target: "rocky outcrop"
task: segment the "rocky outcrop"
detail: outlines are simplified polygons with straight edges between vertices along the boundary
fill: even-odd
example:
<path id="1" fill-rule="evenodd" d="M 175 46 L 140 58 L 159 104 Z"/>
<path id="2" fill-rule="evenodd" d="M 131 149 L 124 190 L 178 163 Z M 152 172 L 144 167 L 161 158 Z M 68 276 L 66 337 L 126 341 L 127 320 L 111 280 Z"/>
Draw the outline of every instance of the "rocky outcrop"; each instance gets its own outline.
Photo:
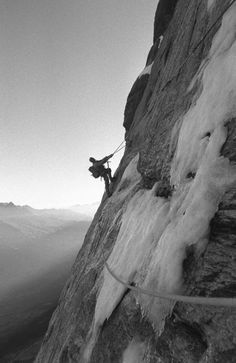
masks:
<path id="1" fill-rule="evenodd" d="M 123 125 L 127 131 L 129 130 L 133 120 L 135 113 L 136 110 L 142 98 L 149 78 L 149 74 L 144 74 L 136 80 L 128 96 L 124 114 L 124 121 Z"/>
<path id="2" fill-rule="evenodd" d="M 162 40 L 163 36 L 174 13 L 175 7 L 178 0 L 168 0 L 164 1 L 160 1 L 158 4 L 154 24 L 154 35 L 153 44 L 150 50 L 147 58 L 146 67 L 152 64 L 156 56 Z M 127 132 L 131 125 L 137 108 L 143 96 L 149 77 L 149 73 L 145 73 L 138 77 L 130 91 L 127 101 L 124 114 L 124 121 L 123 125 Z M 168 55 L 168 49 L 171 49 L 169 44 L 166 54 L 166 58 Z"/>
<path id="3" fill-rule="evenodd" d="M 167 0 L 163 1 L 159 1 L 156 12 L 155 16 L 154 25 L 154 30 L 153 43 L 155 44 L 161 36 L 163 36 L 174 14 L 175 8 L 178 1 L 179 0 Z"/>
<path id="4" fill-rule="evenodd" d="M 117 178 L 113 186 L 113 195 L 108 199 L 105 194 L 73 267 L 71 276 L 61 295 L 60 302 L 52 318 L 36 362 L 40 363 L 55 362 L 85 362 L 94 363 L 143 362 L 147 363 L 162 362 L 234 362 L 236 354 L 236 308 L 190 304 L 151 297 L 132 291 L 115 280 L 103 265 L 106 259 L 111 268 L 119 277 L 135 286 L 166 293 L 208 297 L 236 297 L 235 245 L 236 229 L 236 177 L 235 160 L 236 156 L 235 133 L 236 70 L 235 66 L 236 46 L 236 4 L 232 5 L 212 28 L 208 35 L 204 37 L 207 31 L 229 5 L 230 1 L 210 0 L 186 0 L 170 1 L 160 0 L 155 18 L 154 45 L 162 34 L 164 36 L 156 51 L 150 54 L 148 64 L 152 64 L 151 72 L 144 82 L 139 80 L 128 98 L 125 123 L 126 129 L 126 150 L 116 174 Z"/>
<path id="5" fill-rule="evenodd" d="M 152 64 L 156 56 L 162 40 L 163 36 L 174 13 L 175 7 L 178 0 L 168 0 L 164 1 L 160 1 L 158 4 L 157 9 L 155 16 L 154 27 L 154 35 L 153 44 L 150 50 L 147 58 L 146 67 Z M 139 76 L 132 87 L 128 97 L 125 109 L 124 116 L 124 121 L 123 125 L 127 132 L 131 125 L 137 108 L 143 96 L 149 77 L 149 73 L 144 73 L 143 75 Z M 166 54 L 166 58 L 168 55 L 168 49 L 171 49 L 169 44 Z"/>

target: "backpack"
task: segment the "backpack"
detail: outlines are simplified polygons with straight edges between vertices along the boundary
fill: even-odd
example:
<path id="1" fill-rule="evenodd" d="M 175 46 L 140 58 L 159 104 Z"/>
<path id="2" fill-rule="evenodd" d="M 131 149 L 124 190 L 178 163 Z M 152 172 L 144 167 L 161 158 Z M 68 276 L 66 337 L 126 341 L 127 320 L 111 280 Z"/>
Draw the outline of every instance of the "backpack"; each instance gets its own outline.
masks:
<path id="1" fill-rule="evenodd" d="M 100 176 L 100 174 L 96 167 L 92 166 L 91 167 L 90 166 L 88 170 L 92 173 L 92 174 L 94 178 L 99 178 Z"/>

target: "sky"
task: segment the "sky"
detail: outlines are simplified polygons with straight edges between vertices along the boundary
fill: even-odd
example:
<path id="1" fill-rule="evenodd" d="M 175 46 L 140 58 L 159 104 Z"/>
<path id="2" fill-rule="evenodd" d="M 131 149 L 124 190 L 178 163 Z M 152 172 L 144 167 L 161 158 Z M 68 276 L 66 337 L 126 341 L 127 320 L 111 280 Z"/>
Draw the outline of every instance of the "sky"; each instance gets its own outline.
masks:
<path id="1" fill-rule="evenodd" d="M 104 190 L 104 183 L 98 179 L 94 179 L 88 171 L 90 155 L 99 159 L 113 152 L 124 139 L 123 117 L 126 100 L 132 85 L 138 75 L 144 68 L 148 52 L 152 44 L 154 15 L 159 0 L 0 0 L 0 129 L 0 202 L 13 202 L 20 205 L 26 204 L 36 208 L 64 207 L 77 204 L 89 204 L 100 200 Z M 115 172 L 123 152 L 115 155 L 110 165 Z"/>

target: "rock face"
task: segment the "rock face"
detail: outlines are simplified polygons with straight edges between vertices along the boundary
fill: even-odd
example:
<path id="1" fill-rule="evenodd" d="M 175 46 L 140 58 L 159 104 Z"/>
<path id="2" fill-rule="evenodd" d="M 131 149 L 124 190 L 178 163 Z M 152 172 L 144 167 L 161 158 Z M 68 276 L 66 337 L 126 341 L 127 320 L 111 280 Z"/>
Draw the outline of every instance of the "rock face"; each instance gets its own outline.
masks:
<path id="1" fill-rule="evenodd" d="M 149 78 L 149 74 L 144 74 L 136 80 L 128 96 L 124 114 L 124 121 L 123 126 L 125 127 L 126 131 L 128 131 L 133 121 L 134 116 L 137 108 L 142 98 Z"/>
<path id="2" fill-rule="evenodd" d="M 86 236 L 73 268 L 71 276 L 62 293 L 59 304 L 54 313 L 36 361 L 40 363 L 55 362 L 65 363 L 80 362 L 98 363 L 211 362 L 234 362 L 236 354 L 236 307 L 199 305 L 152 297 L 129 289 L 113 278 L 104 265 L 105 259 L 115 274 L 125 281 L 150 291 L 171 294 L 208 297 L 236 297 L 236 252 L 235 248 L 236 232 L 236 107 L 236 3 L 229 7 L 230 1 L 212 0 L 160 0 L 155 17 L 154 43 L 146 65 L 152 65 L 150 74 L 142 75 L 135 83 L 128 98 L 125 115 L 126 139 L 126 148 L 124 156 L 116 173 L 117 179 L 112 187 L 113 193 L 109 199 L 105 195 Z M 212 30 L 204 37 L 210 26 Z"/>

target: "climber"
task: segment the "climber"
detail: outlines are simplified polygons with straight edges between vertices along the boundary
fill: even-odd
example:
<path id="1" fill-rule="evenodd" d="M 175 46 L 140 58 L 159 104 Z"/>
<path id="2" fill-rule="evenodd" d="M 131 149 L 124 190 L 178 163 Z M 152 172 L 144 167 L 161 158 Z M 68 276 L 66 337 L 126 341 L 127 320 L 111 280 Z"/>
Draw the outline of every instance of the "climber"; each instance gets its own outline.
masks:
<path id="1" fill-rule="evenodd" d="M 107 156 L 100 160 L 97 160 L 92 157 L 89 158 L 89 161 L 92 162 L 93 165 L 88 169 L 92 174 L 94 178 L 96 178 L 100 177 L 104 178 L 106 192 L 109 198 L 111 195 L 111 193 L 109 187 L 110 186 L 109 179 L 111 183 L 112 182 L 113 182 L 115 178 L 111 176 L 111 170 L 109 167 L 105 168 L 104 165 L 106 162 L 108 165 L 108 161 L 113 155 L 114 154 L 109 154 L 111 155 Z"/>

